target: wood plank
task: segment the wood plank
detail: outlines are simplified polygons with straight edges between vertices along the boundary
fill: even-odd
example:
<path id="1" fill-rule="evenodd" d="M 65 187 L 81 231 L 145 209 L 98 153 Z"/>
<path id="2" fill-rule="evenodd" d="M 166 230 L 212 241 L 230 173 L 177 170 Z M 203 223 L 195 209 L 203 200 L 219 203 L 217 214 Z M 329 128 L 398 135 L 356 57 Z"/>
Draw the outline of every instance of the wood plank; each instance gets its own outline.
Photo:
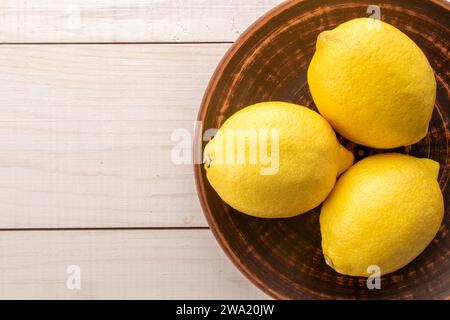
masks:
<path id="1" fill-rule="evenodd" d="M 0 231 L 0 299 L 258 299 L 267 297 L 243 277 L 219 249 L 209 230 L 160 230 L 110 231 L 103 230 L 99 231 Z M 81 289 L 68 289 L 66 284 L 69 276 L 67 268 L 72 265 L 79 266 Z M 70 273 L 75 276 L 74 268 Z"/>
<path id="2" fill-rule="evenodd" d="M 16 0 L 0 1 L 0 42 L 7 43 L 27 43 L 48 42 L 59 43 L 140 42 L 226 42 L 233 41 L 254 21 L 265 12 L 281 2 L 281 0 L 257 0 L 249 1 L 221 0 L 56 0 L 49 1 Z"/>
<path id="3" fill-rule="evenodd" d="M 170 139 L 174 130 L 185 129 L 192 132 L 194 123 L 203 92 L 216 65 L 229 45 L 224 44 L 168 45 L 6 45 L 0 46 L 0 176 L 0 228 L 73 228 L 96 227 L 201 227 L 206 225 L 196 194 L 191 164 L 175 165 L 171 160 L 171 151 L 177 142 Z"/>

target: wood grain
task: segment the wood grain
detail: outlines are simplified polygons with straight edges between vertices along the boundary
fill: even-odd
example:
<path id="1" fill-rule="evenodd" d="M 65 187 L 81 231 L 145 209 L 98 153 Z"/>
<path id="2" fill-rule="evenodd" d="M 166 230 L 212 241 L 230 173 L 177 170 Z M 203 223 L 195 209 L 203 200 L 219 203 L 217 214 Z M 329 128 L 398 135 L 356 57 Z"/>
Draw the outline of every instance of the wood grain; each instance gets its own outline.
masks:
<path id="1" fill-rule="evenodd" d="M 0 228 L 167 227 L 202 227 L 207 226 L 198 203 L 190 164 L 175 165 L 171 159 L 171 150 L 178 142 L 171 139 L 174 130 L 183 129 L 192 132 L 202 93 L 214 68 L 228 47 L 226 44 L 166 45 L 0 45 L 0 196 Z"/>
<path id="2" fill-rule="evenodd" d="M 244 279 L 221 254 L 208 229 L 132 230 L 61 230 L 21 231 L 14 229 L 43 228 L 121 228 L 125 227 L 176 228 L 207 227 L 195 193 L 191 165 L 174 165 L 170 160 L 170 152 L 175 143 L 170 137 L 173 130 L 182 128 L 191 131 L 206 83 L 228 46 L 204 44 L 174 46 L 158 44 L 74 45 L 69 43 L 176 42 L 231 42 L 257 17 L 279 1 L 145 1 L 113 0 L 91 1 L 73 0 L 37 1 L 0 1 L 0 66 L 0 242 L 0 299 L 198 299 L 263 299 L 268 298 Z M 66 289 L 66 267 L 75 264 L 80 265 L 82 273 L 82 290 Z"/>
<path id="3" fill-rule="evenodd" d="M 61 0 L 44 1 L 22 0 L 18 1 L 0 1 L 0 43 L 62 43 L 139 42 L 233 42 L 245 28 L 266 11 L 281 2 L 281 0 L 236 1 L 232 0 L 98 0 L 94 1 L 84 0 Z"/>
<path id="4" fill-rule="evenodd" d="M 167 230 L 137 231 L 104 231 L 16 231 L 0 232 L 0 299 L 174 299 L 241 299 L 258 298 L 268 298 L 247 281 L 225 258 L 218 248 L 209 230 Z M 69 290 L 65 284 L 69 275 L 65 272 L 70 265 L 78 265 L 81 271 L 81 290 Z"/>

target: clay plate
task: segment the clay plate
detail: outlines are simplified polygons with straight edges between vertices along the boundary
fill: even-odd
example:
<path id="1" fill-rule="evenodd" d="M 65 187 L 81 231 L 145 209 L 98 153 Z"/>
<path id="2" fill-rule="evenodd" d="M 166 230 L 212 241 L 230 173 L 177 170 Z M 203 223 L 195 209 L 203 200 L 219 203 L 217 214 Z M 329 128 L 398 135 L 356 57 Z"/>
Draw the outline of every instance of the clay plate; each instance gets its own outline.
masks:
<path id="1" fill-rule="evenodd" d="M 287 219 L 268 220 L 255 218 L 238 213 L 221 200 L 208 182 L 202 165 L 194 165 L 198 193 L 203 209 L 212 231 L 225 252 L 234 263 L 254 284 L 273 297 L 285 299 L 450 299 L 450 239 L 449 235 L 450 217 L 448 203 L 450 192 L 449 178 L 450 172 L 449 128 L 450 108 L 449 102 L 450 68 L 449 50 L 450 28 L 449 4 L 444 1 L 397 0 L 393 1 L 376 1 L 381 10 L 381 19 L 397 27 L 413 39 L 425 53 L 435 71 L 438 85 L 436 104 L 427 137 L 417 144 L 393 151 L 434 159 L 441 164 L 439 180 L 446 204 L 446 211 L 443 224 L 437 236 L 426 250 L 407 267 L 381 278 L 381 290 L 367 290 L 365 278 L 349 277 L 338 274 L 325 264 L 322 254 L 318 219 L 320 207 L 298 217 Z M 228 117 L 243 107 L 262 101 L 275 100 L 293 102 L 315 109 L 306 80 L 306 72 L 315 49 L 316 38 L 321 31 L 330 29 L 352 18 L 369 16 L 367 9 L 371 2 L 338 0 L 326 1 L 286 1 L 255 22 L 237 41 L 228 52 L 218 66 L 206 91 L 198 117 L 204 127 L 196 133 L 198 139 L 207 128 L 219 128 Z M 386 151 L 376 150 L 353 144 L 340 137 L 340 141 L 353 151 L 358 160 L 372 154 Z"/>

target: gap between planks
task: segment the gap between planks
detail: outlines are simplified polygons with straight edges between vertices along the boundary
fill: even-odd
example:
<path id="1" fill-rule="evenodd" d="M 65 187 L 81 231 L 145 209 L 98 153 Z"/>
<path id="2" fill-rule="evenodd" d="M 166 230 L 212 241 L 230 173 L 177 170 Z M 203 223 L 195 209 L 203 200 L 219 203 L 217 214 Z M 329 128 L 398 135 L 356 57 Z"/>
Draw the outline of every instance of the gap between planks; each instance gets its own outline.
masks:
<path id="1" fill-rule="evenodd" d="M 59 45 L 57 46 L 66 45 L 88 45 L 86 46 L 93 45 L 198 45 L 221 44 L 233 44 L 233 41 L 216 41 L 182 42 L 165 42 L 160 42 L 45 42 L 23 43 L 15 42 L 7 43 L 1 43 L 0 41 L 0 46 L 29 46 L 38 45 L 36 46 L 45 45 Z"/>
<path id="2" fill-rule="evenodd" d="M 10 232 L 14 231 L 21 232 L 35 232 L 58 231 L 130 231 L 137 230 L 135 231 L 150 230 L 157 230 L 155 231 L 162 230 L 207 230 L 211 229 L 207 226 L 179 227 L 173 226 L 175 227 L 84 227 L 76 228 L 78 227 L 70 228 L 71 227 L 63 228 L 57 228 L 59 227 L 54 228 L 48 227 L 50 228 L 0 228 L 0 232 Z"/>

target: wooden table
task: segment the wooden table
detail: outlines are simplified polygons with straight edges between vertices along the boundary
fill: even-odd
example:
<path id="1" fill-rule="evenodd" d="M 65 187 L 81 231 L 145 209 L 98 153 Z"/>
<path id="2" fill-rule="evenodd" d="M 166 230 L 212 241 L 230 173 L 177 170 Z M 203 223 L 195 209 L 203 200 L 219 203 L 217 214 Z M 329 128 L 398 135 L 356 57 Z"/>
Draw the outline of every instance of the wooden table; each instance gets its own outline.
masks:
<path id="1" fill-rule="evenodd" d="M 194 183 L 192 166 L 187 164 L 175 165 L 171 159 L 171 152 L 176 143 L 172 134 L 177 129 L 192 130 L 203 92 L 216 65 L 230 45 L 249 24 L 280 1 L 273 0 L 53 0 L 0 0 L 0 298 L 112 298 L 239 299 L 267 297 L 244 278 L 225 256 L 213 238 L 199 206 Z"/>

